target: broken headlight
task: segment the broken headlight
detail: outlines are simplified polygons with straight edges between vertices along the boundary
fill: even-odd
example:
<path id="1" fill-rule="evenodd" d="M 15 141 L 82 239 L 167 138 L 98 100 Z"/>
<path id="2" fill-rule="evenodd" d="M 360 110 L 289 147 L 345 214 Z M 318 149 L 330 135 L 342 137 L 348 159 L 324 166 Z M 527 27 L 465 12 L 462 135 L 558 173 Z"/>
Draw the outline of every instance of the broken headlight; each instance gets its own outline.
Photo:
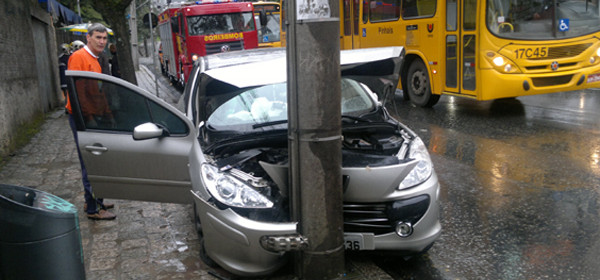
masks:
<path id="1" fill-rule="evenodd" d="M 209 164 L 203 164 L 201 168 L 201 172 L 204 185 L 213 197 L 220 202 L 231 207 L 248 208 L 269 208 L 273 207 L 273 202 L 254 189 L 235 177 L 227 173 L 220 172 L 218 168 Z"/>
<path id="2" fill-rule="evenodd" d="M 398 188 L 400 190 L 412 187 L 422 183 L 426 180 L 431 176 L 433 170 L 433 166 L 428 152 L 426 147 L 422 141 L 419 137 L 415 137 L 412 141 L 410 145 L 407 157 L 418 161 L 418 162 L 411 171 L 404 179 L 401 183 Z"/>

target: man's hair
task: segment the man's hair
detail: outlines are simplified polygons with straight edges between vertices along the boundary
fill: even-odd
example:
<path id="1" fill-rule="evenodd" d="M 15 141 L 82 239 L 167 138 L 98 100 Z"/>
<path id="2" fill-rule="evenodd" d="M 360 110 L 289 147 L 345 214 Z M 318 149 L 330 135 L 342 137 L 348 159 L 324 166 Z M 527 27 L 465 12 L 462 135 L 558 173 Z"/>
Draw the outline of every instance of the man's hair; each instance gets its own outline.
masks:
<path id="1" fill-rule="evenodd" d="M 93 23 L 87 28 L 88 34 L 88 35 L 92 36 L 94 32 L 104 33 L 107 32 L 107 29 L 103 24 L 99 23 Z"/>

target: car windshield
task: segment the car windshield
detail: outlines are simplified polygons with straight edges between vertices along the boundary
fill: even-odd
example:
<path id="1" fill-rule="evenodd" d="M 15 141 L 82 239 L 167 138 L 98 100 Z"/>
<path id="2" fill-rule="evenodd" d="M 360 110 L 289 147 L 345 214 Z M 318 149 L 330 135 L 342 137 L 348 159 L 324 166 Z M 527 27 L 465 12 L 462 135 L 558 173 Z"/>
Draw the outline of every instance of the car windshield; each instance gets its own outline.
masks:
<path id="1" fill-rule="evenodd" d="M 207 35 L 231 33 L 251 31 L 255 30 L 255 26 L 252 13 L 250 12 L 246 12 L 242 13 L 216 14 L 192 16 L 187 17 L 189 31 L 189 35 L 193 36 L 196 35 Z"/>
<path id="2" fill-rule="evenodd" d="M 218 130 L 227 130 L 234 129 L 240 131 L 251 131 L 260 128 L 264 130 L 273 129 L 268 127 L 282 128 L 286 127 L 287 115 L 287 87 L 286 83 L 277 83 L 251 88 L 243 91 L 219 106 L 216 109 L 207 119 L 207 125 Z M 373 111 L 375 108 L 375 104 L 368 91 L 359 83 L 353 80 L 347 79 L 341 79 L 341 109 L 343 115 L 359 116 L 364 113 Z M 266 124 L 273 124 L 273 126 L 265 125 Z"/>
<path id="3" fill-rule="evenodd" d="M 486 17 L 487 27 L 492 33 L 501 37 L 515 39 L 542 39 L 569 38 L 592 33 L 600 30 L 600 21 L 598 0 L 488 0 L 487 2 Z"/>

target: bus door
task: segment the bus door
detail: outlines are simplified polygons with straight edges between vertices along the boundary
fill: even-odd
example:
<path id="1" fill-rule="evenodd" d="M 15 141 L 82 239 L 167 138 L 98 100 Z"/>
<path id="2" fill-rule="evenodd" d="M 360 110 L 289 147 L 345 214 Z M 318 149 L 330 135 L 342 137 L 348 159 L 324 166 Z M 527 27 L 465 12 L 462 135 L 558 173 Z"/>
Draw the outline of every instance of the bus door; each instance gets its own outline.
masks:
<path id="1" fill-rule="evenodd" d="M 355 49 L 360 48 L 359 20 L 360 14 L 359 15 L 360 2 L 361 0 L 342 0 L 342 11 L 343 15 L 342 19 L 343 23 L 343 26 L 340 31 L 341 35 L 340 49 Z"/>
<path id="2" fill-rule="evenodd" d="M 444 91 L 449 92 L 475 96 L 477 87 L 476 78 L 476 69 L 477 63 L 476 59 L 477 29 L 477 0 L 446 0 L 446 36 L 445 41 L 446 45 L 445 62 L 446 66 Z"/>

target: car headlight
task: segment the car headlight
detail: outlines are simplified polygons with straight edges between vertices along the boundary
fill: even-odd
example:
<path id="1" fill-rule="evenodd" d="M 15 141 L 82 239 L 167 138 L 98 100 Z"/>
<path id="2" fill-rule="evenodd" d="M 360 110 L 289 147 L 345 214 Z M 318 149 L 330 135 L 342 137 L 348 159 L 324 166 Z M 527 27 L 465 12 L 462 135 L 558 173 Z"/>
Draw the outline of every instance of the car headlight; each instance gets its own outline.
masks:
<path id="1" fill-rule="evenodd" d="M 203 164 L 201 168 L 201 173 L 204 185 L 211 195 L 220 202 L 231 207 L 248 208 L 272 208 L 274 203 L 257 191 L 236 178 L 226 173 L 220 172 L 217 167 L 207 164 Z"/>
<path id="2" fill-rule="evenodd" d="M 408 156 L 407 157 L 418 161 L 418 162 L 407 176 L 403 180 L 398 188 L 398 190 L 409 188 L 417 185 L 422 183 L 430 177 L 433 171 L 433 166 L 428 152 L 426 147 L 420 138 L 416 137 L 412 142 L 408 152 Z"/>

